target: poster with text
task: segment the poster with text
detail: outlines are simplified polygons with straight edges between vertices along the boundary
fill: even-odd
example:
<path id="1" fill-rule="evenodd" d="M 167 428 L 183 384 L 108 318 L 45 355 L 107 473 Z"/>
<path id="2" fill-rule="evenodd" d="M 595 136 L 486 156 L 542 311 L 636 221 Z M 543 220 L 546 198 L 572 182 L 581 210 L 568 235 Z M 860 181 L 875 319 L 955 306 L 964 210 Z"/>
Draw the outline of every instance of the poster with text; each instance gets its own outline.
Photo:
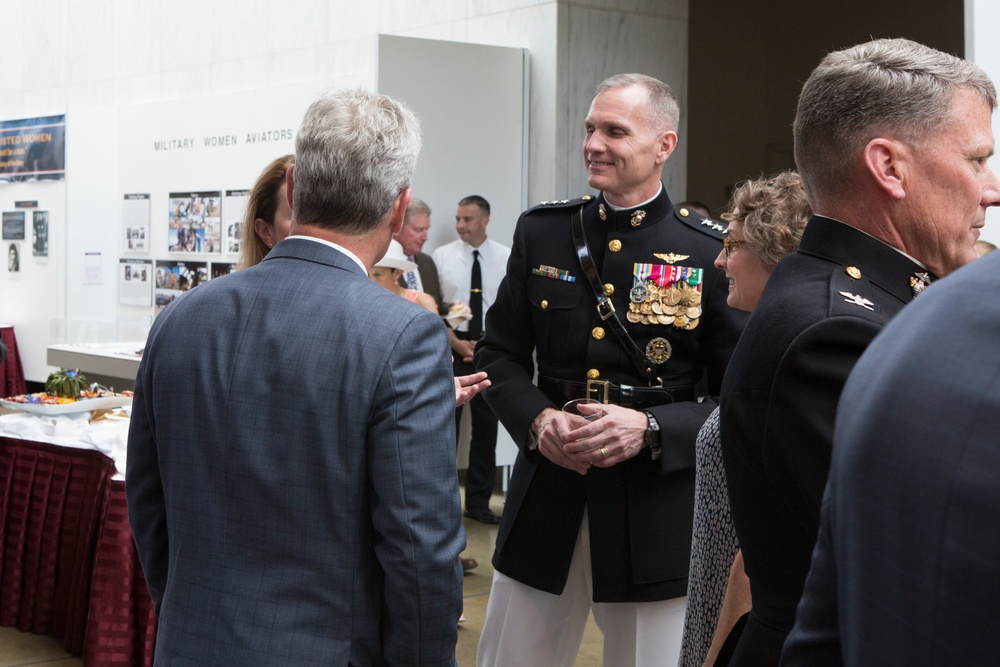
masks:
<path id="1" fill-rule="evenodd" d="M 241 248 L 241 230 L 250 194 L 249 190 L 226 190 L 225 204 L 223 209 L 225 213 L 226 249 L 227 254 L 239 255 Z"/>
<path id="2" fill-rule="evenodd" d="M 133 252 L 149 252 L 148 240 L 151 216 L 151 198 L 149 194 L 124 194 L 122 213 L 124 240 L 123 238 L 123 250 Z"/>
<path id="3" fill-rule="evenodd" d="M 155 271 L 155 313 L 157 314 L 181 294 L 209 280 L 208 267 L 207 262 L 190 262 L 166 260 L 156 260 Z"/>
<path id="4" fill-rule="evenodd" d="M 48 211 L 33 211 L 32 246 L 32 250 L 33 256 L 37 258 L 48 257 L 49 216 Z"/>
<path id="5" fill-rule="evenodd" d="M 64 178 L 65 168 L 65 115 L 0 121 L 0 181 L 16 182 L 53 179 L 59 180 Z"/>
<path id="6" fill-rule="evenodd" d="M 221 253 L 221 225 L 222 191 L 204 191 L 187 193 L 169 193 L 168 251 L 172 252 L 201 253 Z"/>
<path id="7" fill-rule="evenodd" d="M 152 260 L 132 259 L 121 259 L 119 277 L 119 303 L 123 305 L 140 306 L 148 307 L 152 304 L 153 266 Z"/>
<path id="8" fill-rule="evenodd" d="M 25 211 L 5 211 L 2 215 L 2 240 L 25 240 Z"/>

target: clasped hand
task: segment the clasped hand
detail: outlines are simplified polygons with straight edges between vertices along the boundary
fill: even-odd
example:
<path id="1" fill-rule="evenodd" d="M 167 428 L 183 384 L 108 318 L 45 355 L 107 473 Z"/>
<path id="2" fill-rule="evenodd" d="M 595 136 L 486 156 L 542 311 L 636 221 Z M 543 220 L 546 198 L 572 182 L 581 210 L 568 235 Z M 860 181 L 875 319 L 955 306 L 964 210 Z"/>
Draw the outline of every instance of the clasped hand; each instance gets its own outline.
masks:
<path id="1" fill-rule="evenodd" d="M 541 454 L 557 465 L 584 474 L 593 466 L 606 468 L 633 457 L 642 449 L 648 421 L 644 413 L 614 405 L 603 405 L 604 415 L 593 421 L 584 421 L 552 408 L 546 408 L 535 420 L 538 437 L 538 448 Z M 579 410 L 584 414 L 589 408 L 583 405 Z"/>

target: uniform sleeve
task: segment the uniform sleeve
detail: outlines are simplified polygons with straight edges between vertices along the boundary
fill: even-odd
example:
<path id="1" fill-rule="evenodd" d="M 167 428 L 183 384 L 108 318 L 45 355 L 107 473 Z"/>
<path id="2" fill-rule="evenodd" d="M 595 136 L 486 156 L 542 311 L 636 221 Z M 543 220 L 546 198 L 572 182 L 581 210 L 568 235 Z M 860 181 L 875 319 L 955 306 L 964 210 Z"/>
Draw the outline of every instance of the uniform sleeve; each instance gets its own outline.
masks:
<path id="1" fill-rule="evenodd" d="M 784 501 L 807 534 L 816 537 L 822 496 L 828 477 L 837 405 L 850 372 L 879 329 L 879 323 L 859 318 L 842 316 L 826 318 L 806 330 L 796 338 L 785 354 L 776 372 L 765 425 L 763 459 L 764 467 L 773 477 L 772 482 L 785 496 Z"/>
<path id="2" fill-rule="evenodd" d="M 714 399 L 708 397 L 702 402 L 689 401 L 652 407 L 647 409 L 657 420 L 660 430 L 661 457 L 659 463 L 664 474 L 695 468 L 695 445 L 698 433 L 709 416 L 718 406 Z"/>
<path id="3" fill-rule="evenodd" d="M 454 388 L 447 336 L 437 316 L 422 310 L 405 328 L 391 351 L 379 382 L 368 434 L 372 521 L 375 533 L 375 552 L 384 572 L 383 626 L 385 659 L 388 664 L 452 665 L 462 604 L 462 573 L 458 557 L 465 545 L 457 480 L 455 476 Z"/>
<path id="4" fill-rule="evenodd" d="M 478 370 L 487 372 L 492 384 L 483 395 L 498 418 L 522 449 L 526 446 L 532 421 L 545 407 L 555 407 L 533 383 L 535 338 L 531 308 L 526 292 L 526 282 L 529 271 L 526 258 L 525 221 L 523 214 L 516 227 L 506 276 L 499 287 L 496 301 L 487 313 L 485 338 L 477 345 L 474 362 Z"/>

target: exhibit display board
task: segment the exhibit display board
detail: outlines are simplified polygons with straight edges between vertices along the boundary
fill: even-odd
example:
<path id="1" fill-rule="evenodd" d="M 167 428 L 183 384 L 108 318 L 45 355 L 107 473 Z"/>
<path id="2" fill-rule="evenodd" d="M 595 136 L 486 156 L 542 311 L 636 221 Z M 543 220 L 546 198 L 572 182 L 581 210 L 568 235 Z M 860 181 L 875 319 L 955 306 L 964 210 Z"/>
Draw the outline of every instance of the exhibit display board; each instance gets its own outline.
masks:
<path id="1" fill-rule="evenodd" d="M 311 82 L 307 84 L 122 109 L 120 116 L 119 175 L 116 202 L 120 223 L 116 229 L 115 265 L 107 277 L 121 319 L 149 317 L 159 312 L 181 293 L 215 277 L 229 273 L 239 259 L 240 231 L 249 191 L 262 169 L 276 157 L 294 152 L 294 136 L 307 107 L 324 88 L 363 86 L 366 82 L 345 80 Z"/>

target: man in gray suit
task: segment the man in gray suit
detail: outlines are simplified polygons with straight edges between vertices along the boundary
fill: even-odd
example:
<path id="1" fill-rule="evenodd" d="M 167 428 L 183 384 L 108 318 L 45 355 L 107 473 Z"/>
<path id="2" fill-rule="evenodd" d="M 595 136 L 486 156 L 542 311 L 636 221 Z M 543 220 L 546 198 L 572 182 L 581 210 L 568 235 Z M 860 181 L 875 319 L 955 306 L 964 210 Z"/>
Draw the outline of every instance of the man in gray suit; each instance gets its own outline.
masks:
<path id="1" fill-rule="evenodd" d="M 454 387 L 446 332 L 437 316 L 370 281 L 365 272 L 383 256 L 410 199 L 409 184 L 421 143 L 418 123 L 410 111 L 385 96 L 362 91 L 331 91 L 310 106 L 297 136 L 295 164 L 286 181 L 293 205 L 292 235 L 275 246 L 262 263 L 198 287 L 174 303 L 155 320 L 138 373 L 129 439 L 126 483 L 132 529 L 159 620 L 156 665 L 453 665 L 463 588 L 458 555 L 464 546 L 454 454 Z"/>

